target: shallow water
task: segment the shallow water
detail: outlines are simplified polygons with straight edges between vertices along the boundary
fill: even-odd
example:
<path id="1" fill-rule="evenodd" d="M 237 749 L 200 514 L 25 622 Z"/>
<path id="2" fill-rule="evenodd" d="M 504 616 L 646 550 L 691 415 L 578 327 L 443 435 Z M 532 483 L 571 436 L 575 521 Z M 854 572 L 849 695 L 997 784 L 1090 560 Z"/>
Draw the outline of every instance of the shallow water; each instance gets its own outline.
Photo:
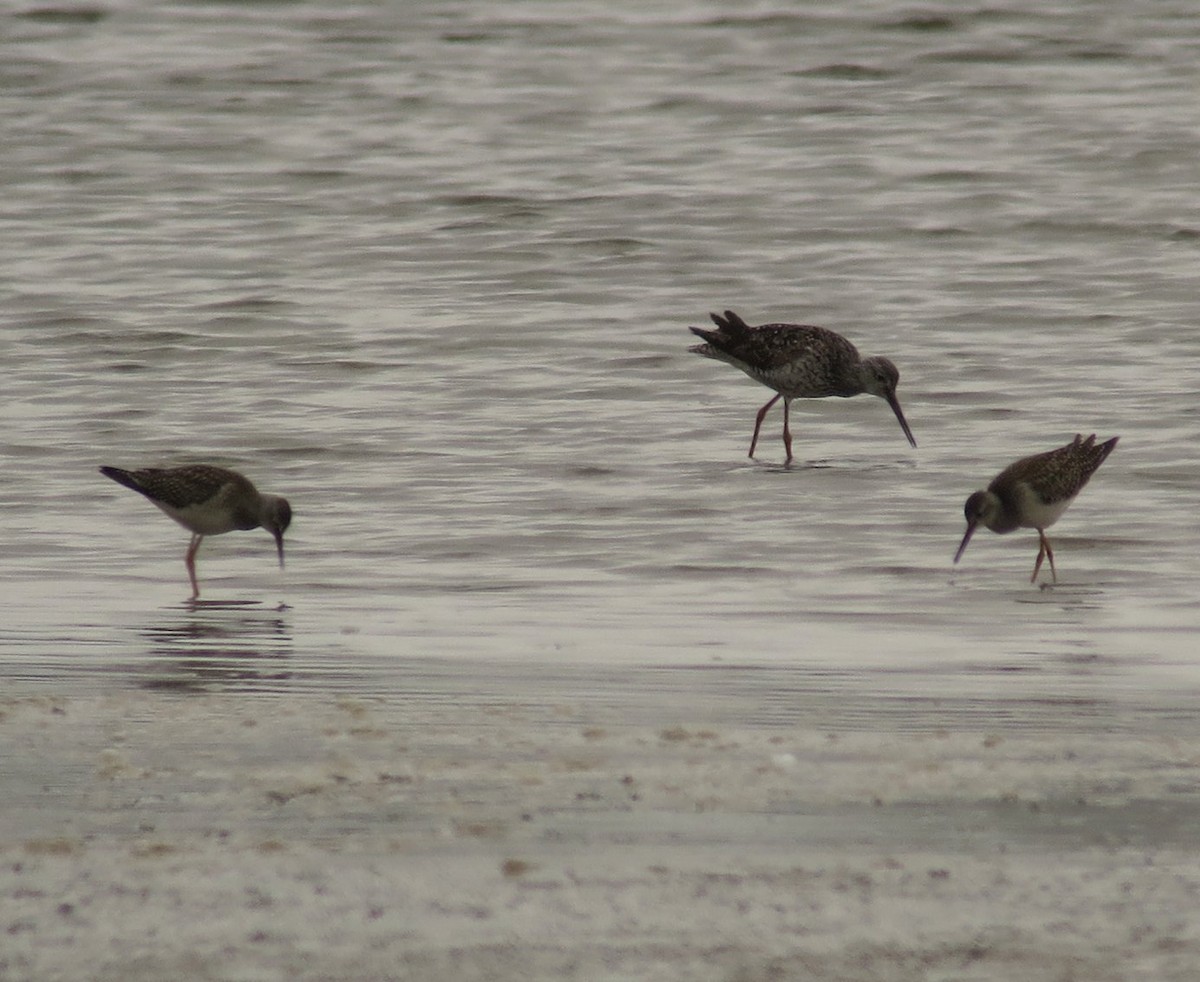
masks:
<path id="1" fill-rule="evenodd" d="M 1022 3 L 935 7 L 576 2 L 136 3 L 24 4 L 0 11 L 0 407 L 0 683 L 0 913 L 3 978 L 751 979 L 943 976 L 1000 979 L 1195 979 L 1196 811 L 1198 382 L 1195 100 L 1200 26 L 1191 3 Z M 730 307 L 750 320 L 822 323 L 901 368 L 900 398 L 920 446 L 911 450 L 886 405 L 871 397 L 794 404 L 797 462 L 784 468 L 778 409 L 766 419 L 758 461 L 746 459 L 754 413 L 771 394 L 729 367 L 689 355 L 689 326 Z M 208 538 L 198 557 L 203 602 L 187 603 L 186 532 L 96 469 L 199 461 L 235 467 L 294 506 L 284 572 L 264 532 Z M 1014 459 L 1093 432 L 1121 443 L 1052 532 L 1059 583 L 1030 585 L 1036 535 L 978 535 L 955 567 L 965 497 Z"/>
<path id="2" fill-rule="evenodd" d="M 685 717 L 749 724 L 926 730 L 958 723 L 1065 731 L 1181 726 L 1200 705 L 1196 650 L 1197 333 L 1194 91 L 1200 26 L 1187 5 L 1018 5 L 902 16 L 881 2 L 827 12 L 729 11 L 717 4 L 584 4 L 208 4 L 23 8 L 3 16 L 0 185 L 6 205 L 0 343 L 4 380 L 0 667 L 8 691 L 65 694 L 134 687 L 275 694 L 343 691 L 468 707 L 513 700 L 634 723 Z M 783 469 L 778 410 L 767 418 L 757 462 L 745 458 L 755 411 L 770 394 L 730 368 L 687 354 L 688 327 L 729 306 L 750 319 L 823 323 L 901 367 L 900 397 L 920 446 L 911 451 L 884 403 L 869 397 L 795 404 L 796 465 Z M 207 539 L 198 562 L 205 603 L 186 605 L 185 532 L 95 472 L 98 464 L 136 465 L 220 462 L 289 497 L 296 514 L 283 575 L 263 532 Z M 1059 585 L 1030 586 L 1035 535 L 978 536 L 955 568 L 964 497 L 1015 457 L 1060 445 L 1077 432 L 1122 436 L 1120 446 L 1053 532 Z"/>

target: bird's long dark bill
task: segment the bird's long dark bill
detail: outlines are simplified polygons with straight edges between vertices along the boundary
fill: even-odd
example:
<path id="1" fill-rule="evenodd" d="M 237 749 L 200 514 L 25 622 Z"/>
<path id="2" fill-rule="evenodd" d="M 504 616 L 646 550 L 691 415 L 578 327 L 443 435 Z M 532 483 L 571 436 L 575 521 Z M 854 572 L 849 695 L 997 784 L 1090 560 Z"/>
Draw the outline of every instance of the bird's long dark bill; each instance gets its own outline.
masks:
<path id="1" fill-rule="evenodd" d="M 280 568 L 284 569 L 284 554 L 283 535 L 281 532 L 275 534 L 275 538 L 276 542 Z"/>
<path id="2" fill-rule="evenodd" d="M 976 523 L 970 523 L 967 528 L 965 534 L 955 555 L 953 562 L 957 564 L 965 550 L 976 528 Z"/>
<path id="3" fill-rule="evenodd" d="M 901 409 L 899 402 L 895 395 L 891 394 L 886 399 L 893 410 L 908 441 L 913 448 L 918 447 L 914 437 Z"/>

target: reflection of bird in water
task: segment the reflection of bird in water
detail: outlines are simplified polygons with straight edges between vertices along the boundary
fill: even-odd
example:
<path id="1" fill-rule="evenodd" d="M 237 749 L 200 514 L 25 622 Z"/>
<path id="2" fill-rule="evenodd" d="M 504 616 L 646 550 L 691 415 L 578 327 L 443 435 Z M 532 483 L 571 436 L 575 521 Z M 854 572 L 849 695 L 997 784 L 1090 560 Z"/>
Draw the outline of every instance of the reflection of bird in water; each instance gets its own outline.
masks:
<path id="1" fill-rule="evenodd" d="M 279 609 L 252 601 L 215 601 L 186 605 L 191 613 L 183 618 L 157 621 L 140 632 L 147 645 L 144 656 L 121 666 L 125 673 L 147 689 L 187 691 L 267 691 L 296 678 L 296 667 L 292 664 L 293 640 L 289 619 Z"/>
<path id="2" fill-rule="evenodd" d="M 876 395 L 888 402 L 910 444 L 917 446 L 895 394 L 900 374 L 894 364 L 885 357 L 861 357 L 853 344 L 836 332 L 817 326 L 776 323 L 750 327 L 734 312 L 726 310 L 724 316 L 709 314 L 719 330 L 689 328 L 706 343 L 690 347 L 688 351 L 731 364 L 778 393 L 758 411 L 749 454 L 753 457 L 763 419 L 772 405 L 782 397 L 784 401 L 783 437 L 788 463 L 793 459 L 789 417 L 790 401 L 795 398 L 849 397 L 864 393 Z"/>
<path id="3" fill-rule="evenodd" d="M 1020 459 L 1007 467 L 991 481 L 987 489 L 973 492 L 965 502 L 966 532 L 953 560 L 957 564 L 980 522 L 993 532 L 1003 534 L 1022 528 L 1035 528 L 1039 535 L 1039 551 L 1031 579 L 1035 582 L 1044 558 L 1049 558 L 1053 579 L 1057 580 L 1053 554 L 1044 530 L 1058 520 L 1114 448 L 1119 438 L 1115 437 L 1097 446 L 1094 434 L 1085 439 L 1077 434 L 1072 442 L 1059 448 Z"/>
<path id="4" fill-rule="evenodd" d="M 113 480 L 142 494 L 170 517 L 193 533 L 185 558 L 185 563 L 193 589 L 192 600 L 200 597 L 195 568 L 196 553 L 204 536 L 262 527 L 272 534 L 276 542 L 280 568 L 284 565 L 283 535 L 291 521 L 291 508 L 283 497 L 260 493 L 248 479 L 234 471 L 210 465 L 191 465 L 168 469 L 151 468 L 131 471 L 103 465 L 99 471 Z"/>

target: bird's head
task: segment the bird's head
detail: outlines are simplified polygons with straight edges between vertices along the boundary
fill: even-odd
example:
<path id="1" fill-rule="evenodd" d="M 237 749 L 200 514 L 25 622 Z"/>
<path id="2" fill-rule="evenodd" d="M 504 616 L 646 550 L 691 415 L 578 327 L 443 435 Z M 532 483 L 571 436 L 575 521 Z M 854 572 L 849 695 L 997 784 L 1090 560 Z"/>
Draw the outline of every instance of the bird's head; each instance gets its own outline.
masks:
<path id="1" fill-rule="evenodd" d="M 871 394 L 886 398 L 889 393 L 894 395 L 899 381 L 899 372 L 895 365 L 889 358 L 879 356 L 862 359 L 861 366 L 865 390 Z"/>
<path id="2" fill-rule="evenodd" d="M 885 399 L 894 412 L 903 431 L 911 446 L 915 448 L 917 444 L 898 402 L 896 391 L 899 380 L 899 371 L 887 357 L 876 356 L 863 359 L 861 363 L 862 384 L 865 391 Z"/>
<path id="3" fill-rule="evenodd" d="M 967 522 L 967 529 L 954 558 L 954 563 L 958 563 L 976 529 L 981 523 L 986 526 L 990 525 L 999 513 L 1001 506 L 1000 501 L 993 492 L 980 490 L 971 494 L 966 501 L 964 507 L 964 515 Z"/>
<path id="4" fill-rule="evenodd" d="M 264 495 L 261 524 L 275 538 L 280 566 L 284 567 L 284 552 L 283 537 L 284 533 L 290 525 L 292 517 L 292 512 L 288 501 L 281 497 L 276 496 Z"/>

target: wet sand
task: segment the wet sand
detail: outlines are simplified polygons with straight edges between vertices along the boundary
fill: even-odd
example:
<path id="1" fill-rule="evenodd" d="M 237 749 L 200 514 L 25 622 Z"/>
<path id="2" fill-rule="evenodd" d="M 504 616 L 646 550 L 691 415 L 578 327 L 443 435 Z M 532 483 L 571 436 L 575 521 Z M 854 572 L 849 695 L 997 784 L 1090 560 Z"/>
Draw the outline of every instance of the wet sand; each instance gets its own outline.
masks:
<path id="1" fill-rule="evenodd" d="M 1096 980 L 1198 979 L 1200 735 L 1196 369 L 1196 63 L 1200 26 L 1191 4 L 774 4 L 116 3 L 44 1 L 7 6 L 0 38 L 5 209 L 0 594 L 0 982 L 11 980 L 832 980 Z M 803 400 L 790 409 L 797 461 L 783 467 L 782 406 L 771 410 L 751 461 L 752 418 L 770 392 L 738 371 L 689 355 L 690 327 L 731 306 L 753 322 L 816 322 L 897 363 L 915 450 L 879 398 Z M 1122 442 L 1052 533 L 1058 585 L 1030 585 L 1036 535 L 978 536 L 957 566 L 966 497 L 1014 460 L 1093 432 Z M 232 466 L 294 506 L 283 571 L 264 532 L 214 536 L 200 550 L 201 603 L 187 603 L 186 532 L 96 468 L 196 463 Z"/>
<path id="2" fill-rule="evenodd" d="M 1192 979 L 1200 959 L 1200 823 L 1196 823 L 1200 738 L 1171 734 L 982 732 L 824 732 L 802 728 L 731 728 L 690 722 L 686 706 L 672 707 L 659 727 L 580 722 L 572 707 L 512 706 L 481 710 L 368 698 L 189 696 L 136 692 L 71 698 L 11 698 L 0 705 L 4 806 L 0 837 L 0 979 L 580 979 L 972 979 Z"/>

